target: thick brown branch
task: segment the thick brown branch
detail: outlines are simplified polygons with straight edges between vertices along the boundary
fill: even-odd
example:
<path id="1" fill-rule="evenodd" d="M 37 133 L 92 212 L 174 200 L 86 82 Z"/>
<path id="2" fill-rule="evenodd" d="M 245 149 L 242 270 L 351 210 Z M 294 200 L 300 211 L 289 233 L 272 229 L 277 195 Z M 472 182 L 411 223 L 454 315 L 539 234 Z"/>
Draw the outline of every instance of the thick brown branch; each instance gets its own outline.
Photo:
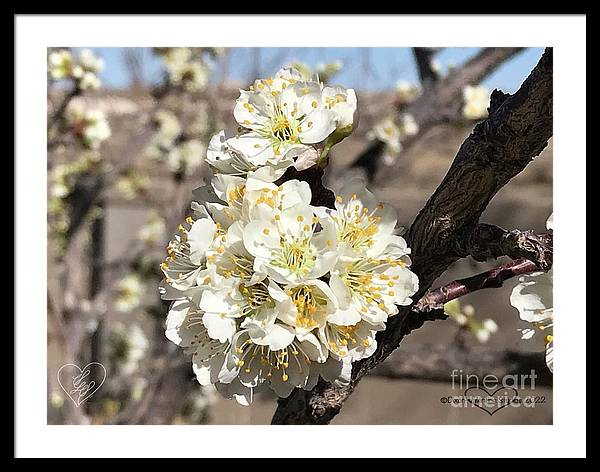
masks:
<path id="1" fill-rule="evenodd" d="M 80 181 L 76 183 L 75 188 L 68 200 L 71 205 L 71 213 L 70 224 L 66 234 L 66 242 L 68 246 L 83 224 L 91 209 L 104 189 L 105 189 L 103 176 L 94 175 L 85 176 Z"/>
<path id="2" fill-rule="evenodd" d="M 513 177 L 523 170 L 528 163 L 543 150 L 552 134 L 552 77 L 553 57 L 551 49 L 547 49 L 537 65 L 518 91 L 513 95 L 496 95 L 489 118 L 478 125 L 462 145 L 445 178 L 412 224 L 406 237 L 413 254 L 413 269 L 419 277 L 420 289 L 414 298 L 419 299 L 431 285 L 458 258 L 455 251 L 457 237 L 476 226 L 481 215 L 494 195 Z M 386 330 L 377 334 L 378 348 L 372 356 L 354 364 L 351 384 L 344 387 L 334 386 L 322 381 L 310 392 L 296 390 L 286 399 L 281 399 L 273 419 L 273 424 L 328 424 L 337 413 L 362 377 L 387 357 L 399 344 L 403 337 L 422 321 L 422 316 L 408 307 L 401 307 L 400 312 L 389 320 Z"/>
<path id="3" fill-rule="evenodd" d="M 439 76 L 432 64 L 433 57 L 439 50 L 439 48 L 427 47 L 416 47 L 412 49 L 419 75 L 420 80 L 424 89 L 428 89 L 432 84 L 438 80 Z"/>
<path id="4" fill-rule="evenodd" d="M 513 259 L 525 258 L 535 262 L 540 269 L 546 270 L 552 265 L 553 245 L 553 236 L 552 232 L 537 234 L 532 231 L 525 231 L 515 230 L 509 231 L 493 225 L 485 224 L 478 224 L 473 231 L 468 232 L 464 237 L 457 240 L 457 256 L 462 257 L 471 256 L 477 261 L 481 262 L 503 256 L 507 256 Z"/>
<path id="5" fill-rule="evenodd" d="M 493 375 L 500 380 L 506 376 L 516 376 L 535 375 L 535 386 L 552 386 L 552 375 L 546 366 L 544 353 L 525 352 L 501 350 L 486 346 L 476 346 L 465 349 L 455 345 L 413 345 L 407 344 L 399 348 L 369 374 L 394 379 L 410 379 L 452 383 L 452 373 L 461 371 L 465 375 L 474 374 L 480 379 L 487 375 Z"/>
<path id="6" fill-rule="evenodd" d="M 490 201 L 501 188 L 520 172 L 545 148 L 552 133 L 552 49 L 547 49 L 537 65 L 518 91 L 513 95 L 503 95 L 504 99 L 491 109 L 489 118 L 479 123 L 462 145 L 443 181 L 421 211 L 406 236 L 415 255 L 413 268 L 419 274 L 421 282 L 426 285 L 432 282 L 453 262 L 459 258 L 455 250 L 457 239 L 476 228 L 480 217 Z"/>

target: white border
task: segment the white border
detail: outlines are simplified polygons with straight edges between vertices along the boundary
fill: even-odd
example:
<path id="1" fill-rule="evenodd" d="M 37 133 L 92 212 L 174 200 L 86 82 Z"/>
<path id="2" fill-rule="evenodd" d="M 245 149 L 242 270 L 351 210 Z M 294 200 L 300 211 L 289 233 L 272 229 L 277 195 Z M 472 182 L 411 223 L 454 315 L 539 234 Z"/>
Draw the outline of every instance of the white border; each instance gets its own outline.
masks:
<path id="1" fill-rule="evenodd" d="M 17 182 L 16 205 L 16 331 L 16 456 L 135 456 L 150 457 L 315 456 L 414 456 L 418 457 L 483 456 L 585 456 L 585 231 L 586 17 L 528 16 L 512 17 L 456 16 L 387 16 L 302 17 L 258 16 L 17 16 L 16 21 L 16 172 Z M 286 427 L 285 432 L 279 427 L 189 427 L 183 426 L 125 427 L 93 426 L 46 426 L 46 298 L 43 292 L 46 282 L 46 150 L 45 145 L 46 47 L 63 45 L 118 46 L 170 46 L 174 45 L 247 46 L 549 46 L 555 46 L 555 180 L 556 268 L 555 303 L 558 316 L 554 397 L 554 426 L 437 427 L 427 426 Z"/>

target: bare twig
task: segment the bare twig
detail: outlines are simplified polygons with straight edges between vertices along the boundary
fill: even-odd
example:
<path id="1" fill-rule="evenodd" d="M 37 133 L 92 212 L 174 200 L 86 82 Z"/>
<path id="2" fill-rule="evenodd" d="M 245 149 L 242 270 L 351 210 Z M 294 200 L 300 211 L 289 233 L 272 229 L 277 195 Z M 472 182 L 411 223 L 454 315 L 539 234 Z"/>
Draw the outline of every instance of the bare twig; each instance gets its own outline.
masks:
<path id="1" fill-rule="evenodd" d="M 415 306 L 416 311 L 426 310 L 430 309 L 443 307 L 444 304 L 453 300 L 482 289 L 502 287 L 504 282 L 509 279 L 522 275 L 532 273 L 540 270 L 538 266 L 532 261 L 525 259 L 519 259 L 484 272 L 470 277 L 454 281 L 437 289 L 428 291 L 419 301 Z"/>

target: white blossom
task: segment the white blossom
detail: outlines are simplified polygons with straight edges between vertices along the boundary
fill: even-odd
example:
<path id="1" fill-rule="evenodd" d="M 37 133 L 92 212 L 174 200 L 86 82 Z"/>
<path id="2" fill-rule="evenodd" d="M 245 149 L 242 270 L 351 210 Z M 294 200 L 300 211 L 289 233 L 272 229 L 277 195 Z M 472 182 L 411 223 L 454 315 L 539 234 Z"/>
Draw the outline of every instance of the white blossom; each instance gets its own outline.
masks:
<path id="1" fill-rule="evenodd" d="M 291 67 L 300 73 L 303 80 L 313 80 L 318 79 L 325 83 L 329 82 L 330 79 L 342 69 L 344 65 L 342 61 L 338 60 L 328 63 L 318 62 L 313 69 L 307 64 L 298 60 L 293 60 Z"/>
<path id="2" fill-rule="evenodd" d="M 50 77 L 55 80 L 65 79 L 71 77 L 75 74 L 80 75 L 80 70 L 75 69 L 75 64 L 71 52 L 67 50 L 52 51 L 48 57 L 48 69 Z"/>
<path id="3" fill-rule="evenodd" d="M 481 320 L 475 318 L 475 308 L 469 304 L 462 306 L 458 298 L 444 304 L 444 312 L 456 323 L 463 329 L 472 333 L 479 343 L 486 343 L 490 338 L 494 334 L 498 331 L 498 327 L 495 321 L 489 318 Z"/>
<path id="4" fill-rule="evenodd" d="M 219 235 L 223 234 L 223 229 L 220 224 L 215 223 L 203 207 L 197 207 L 196 219 L 190 216 L 186 220 L 185 224 L 180 224 L 178 228 L 179 232 L 170 242 L 167 248 L 167 259 L 160 265 L 165 277 L 165 283 L 177 290 L 185 291 L 209 282 L 211 274 L 206 265 L 207 261 L 207 252 Z"/>
<path id="5" fill-rule="evenodd" d="M 402 149 L 401 140 L 402 136 L 400 128 L 395 123 L 392 118 L 388 117 L 378 122 L 368 134 L 369 139 L 376 139 L 385 143 L 392 152 L 399 153 Z"/>
<path id="6" fill-rule="evenodd" d="M 51 52 L 48 58 L 48 67 L 50 77 L 55 80 L 72 79 L 76 81 L 78 87 L 82 90 L 94 90 L 99 88 L 101 83 L 97 75 L 104 67 L 104 61 L 93 54 L 92 50 L 86 49 L 82 49 L 76 61 L 69 50 L 62 50 Z"/>
<path id="7" fill-rule="evenodd" d="M 193 139 L 185 141 L 181 144 L 176 146 L 170 150 L 167 156 L 167 163 L 170 170 L 174 172 L 181 172 L 189 175 L 194 173 L 204 162 L 204 154 L 206 150 L 204 143 L 197 139 Z"/>
<path id="8" fill-rule="evenodd" d="M 529 327 L 521 330 L 522 339 L 529 339 L 538 338 L 537 334 L 541 332 L 546 350 L 546 359 L 549 369 L 553 371 L 553 268 L 546 272 L 537 272 L 520 277 L 519 282 L 513 289 L 510 298 L 511 305 L 517 309 L 521 320 L 529 323 Z M 550 215 L 546 224 L 548 229 L 553 229 L 553 215 Z"/>
<path id="9" fill-rule="evenodd" d="M 171 80 L 174 84 L 182 84 L 187 90 L 192 91 L 202 90 L 207 86 L 209 77 L 210 70 L 203 63 L 195 61 L 180 63 L 176 64 L 169 69 Z"/>
<path id="10" fill-rule="evenodd" d="M 149 346 L 149 342 L 144 332 L 140 326 L 135 323 L 127 325 L 120 322 L 111 324 L 111 334 L 110 339 L 114 350 L 116 351 L 119 368 L 125 375 L 132 375 L 137 371 L 141 362 L 145 356 Z"/>
<path id="11" fill-rule="evenodd" d="M 134 309 L 140 305 L 144 289 L 143 284 L 140 278 L 137 274 L 129 274 L 129 275 L 120 280 L 116 285 L 116 291 L 117 293 L 115 301 L 115 306 L 118 311 L 123 312 L 128 312 Z"/>
<path id="12" fill-rule="evenodd" d="M 192 364 L 195 375 L 201 385 L 209 385 L 217 383 L 225 360 L 225 356 L 230 349 L 230 343 L 222 343 L 211 338 L 202 322 L 202 314 L 190 300 L 176 300 L 172 304 L 167 317 L 166 328 L 166 337 L 192 355 Z"/>
<path id="13" fill-rule="evenodd" d="M 321 277 L 327 273 L 334 265 L 337 257 L 336 248 L 335 228 L 332 220 L 326 217 L 317 217 L 312 206 L 302 203 L 298 203 L 274 215 L 272 219 L 259 219 L 252 221 L 244 228 L 244 243 L 249 252 L 255 257 L 255 269 L 266 273 L 275 281 L 281 283 L 296 283 Z M 318 226 L 322 228 L 317 231 Z"/>
<path id="14" fill-rule="evenodd" d="M 312 334 L 301 336 L 292 336 L 287 345 L 274 349 L 254 342 L 248 330 L 241 330 L 235 336 L 232 349 L 228 352 L 226 367 L 246 387 L 253 388 L 267 381 L 272 389 L 281 397 L 287 397 L 294 388 L 303 388 L 309 390 L 315 385 L 318 378 L 313 373 L 311 377 L 311 364 L 325 361 L 326 354 L 319 340 Z"/>
<path id="15" fill-rule="evenodd" d="M 349 132 L 356 123 L 357 103 L 356 92 L 352 89 L 347 89 L 338 85 L 336 86 L 327 86 L 323 88 L 322 93 L 325 103 L 326 108 L 333 111 L 336 115 L 337 129 L 345 129 Z"/>
<path id="16" fill-rule="evenodd" d="M 150 179 L 148 175 L 135 169 L 132 169 L 119 176 L 115 184 L 115 189 L 126 199 L 131 201 L 147 190 L 150 184 Z"/>
<path id="17" fill-rule="evenodd" d="M 411 114 L 405 113 L 400 116 L 398 124 L 392 117 L 385 118 L 374 126 L 367 135 L 369 139 L 376 139 L 385 143 L 392 159 L 403 150 L 402 142 L 408 137 L 416 135 L 419 131 L 419 126 Z"/>
<path id="18" fill-rule="evenodd" d="M 56 409 L 60 409 L 63 406 L 64 402 L 64 395 L 55 390 L 53 390 L 49 395 L 49 401 L 52 407 Z"/>
<path id="19" fill-rule="evenodd" d="M 262 173 L 265 180 L 275 181 L 282 176 L 286 169 L 293 165 L 294 161 L 292 157 L 283 157 L 275 162 L 269 161 L 266 165 L 260 161 L 253 160 L 241 152 L 235 149 L 231 145 L 232 138 L 226 136 L 225 131 L 221 131 L 212 137 L 209 143 L 206 156 L 207 162 L 216 172 L 244 177 L 249 173 L 259 171 Z"/>
<path id="20" fill-rule="evenodd" d="M 498 327 L 494 320 L 490 319 L 485 319 L 475 327 L 474 332 L 477 339 L 480 343 L 485 343 L 489 340 L 490 336 L 498 331 Z"/>
<path id="21" fill-rule="evenodd" d="M 79 83 L 80 88 L 83 90 L 95 90 L 101 87 L 101 82 L 95 73 L 89 72 L 84 72 Z"/>
<path id="22" fill-rule="evenodd" d="M 416 135 L 419 131 L 419 127 L 413 115 L 408 113 L 404 113 L 401 117 L 400 131 L 403 137 L 412 136 Z"/>
<path id="23" fill-rule="evenodd" d="M 462 111 L 464 117 L 470 120 L 478 120 L 487 117 L 488 113 L 488 109 L 490 102 L 490 93 L 484 86 L 476 86 L 466 85 L 463 90 L 463 97 L 464 103 Z"/>
<path id="24" fill-rule="evenodd" d="M 98 57 L 89 49 L 83 49 L 79 52 L 78 59 L 79 64 L 83 69 L 84 71 L 96 74 L 102 71 L 104 67 L 104 63 L 103 59 Z"/>
<path id="25" fill-rule="evenodd" d="M 410 270 L 410 250 L 402 237 L 394 234 L 396 223 L 395 211 L 390 206 L 379 203 L 360 181 L 356 180 L 345 185 L 336 199 L 335 210 L 325 210 L 335 223 L 339 257 L 336 264 L 331 271 L 330 284 L 340 304 L 340 308 L 332 320 L 335 324 L 346 325 L 354 324 L 362 319 L 373 324 L 387 321 L 388 316 L 398 313 L 397 305 L 407 305 L 413 302 L 410 297 L 418 290 L 418 278 Z"/>
<path id="26" fill-rule="evenodd" d="M 162 52 L 162 55 L 171 83 L 182 86 L 187 90 L 192 92 L 204 89 L 207 85 L 209 80 L 210 68 L 199 55 L 194 53 L 193 48 L 165 48 L 166 50 Z"/>
<path id="27" fill-rule="evenodd" d="M 153 245 L 161 241 L 164 236 L 166 228 L 166 224 L 164 218 L 157 212 L 153 212 L 144 226 L 142 226 L 138 232 L 138 239 L 142 241 L 145 244 L 149 246 Z"/>
<path id="28" fill-rule="evenodd" d="M 551 268 L 548 272 L 536 272 L 519 278 L 519 282 L 514 288 L 510 296 L 511 304 L 518 310 L 521 319 L 530 323 L 538 323 L 543 322 L 551 318 L 553 314 L 553 272 Z"/>
<path id="29" fill-rule="evenodd" d="M 299 73 L 292 69 L 282 69 L 272 78 L 257 80 L 251 90 L 241 92 L 234 109 L 234 116 L 237 122 L 249 131 L 230 139 L 230 146 L 235 150 L 247 156 L 251 163 L 258 166 L 276 163 L 280 160 L 296 157 L 310 145 L 322 142 L 338 127 L 338 114 L 328 107 L 320 83 L 313 81 L 304 81 Z"/>
<path id="30" fill-rule="evenodd" d="M 421 87 L 417 84 L 414 84 L 404 80 L 401 80 L 396 83 L 396 92 L 398 99 L 401 103 L 410 103 L 422 93 Z"/>
<path id="31" fill-rule="evenodd" d="M 85 146 L 91 149 L 98 149 L 102 143 L 111 136 L 111 129 L 104 113 L 100 110 L 88 109 L 84 108 L 84 106 L 77 102 L 72 102 L 66 112 L 66 119 L 71 128 L 74 135 L 79 138 Z"/>
<path id="32" fill-rule="evenodd" d="M 156 111 L 153 118 L 158 126 L 158 136 L 160 144 L 166 147 L 171 146 L 173 142 L 181 133 L 182 129 L 178 119 L 173 113 L 164 109 Z"/>
<path id="33" fill-rule="evenodd" d="M 547 273 L 541 272 L 534 273 L 521 277 L 518 284 L 513 289 L 510 299 L 511 305 L 517 309 L 522 320 L 530 323 L 530 327 L 521 330 L 523 340 L 524 339 L 538 338 L 537 333 L 542 333 L 543 340 L 546 348 L 548 368 L 552 371 L 553 363 L 553 279 L 552 268 Z"/>

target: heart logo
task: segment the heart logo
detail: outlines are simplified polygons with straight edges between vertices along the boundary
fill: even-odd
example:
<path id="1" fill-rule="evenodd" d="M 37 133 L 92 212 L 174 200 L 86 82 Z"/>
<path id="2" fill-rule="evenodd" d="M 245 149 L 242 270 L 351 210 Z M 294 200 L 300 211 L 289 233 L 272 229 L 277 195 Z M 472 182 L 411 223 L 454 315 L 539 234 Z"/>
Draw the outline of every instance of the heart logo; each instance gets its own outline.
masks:
<path id="1" fill-rule="evenodd" d="M 105 367 L 100 363 L 96 362 L 92 362 L 81 368 L 74 364 L 65 364 L 57 371 L 57 379 L 61 388 L 72 401 L 78 407 L 91 397 L 95 392 L 99 390 L 106 378 L 107 374 Z M 90 378 L 92 369 L 96 370 L 97 381 Z"/>
<path id="2" fill-rule="evenodd" d="M 514 402 L 514 400 L 518 397 L 518 393 L 515 388 L 501 387 L 490 393 L 485 388 L 477 387 L 471 387 L 465 390 L 464 395 L 468 402 L 489 414 L 490 416 Z"/>

